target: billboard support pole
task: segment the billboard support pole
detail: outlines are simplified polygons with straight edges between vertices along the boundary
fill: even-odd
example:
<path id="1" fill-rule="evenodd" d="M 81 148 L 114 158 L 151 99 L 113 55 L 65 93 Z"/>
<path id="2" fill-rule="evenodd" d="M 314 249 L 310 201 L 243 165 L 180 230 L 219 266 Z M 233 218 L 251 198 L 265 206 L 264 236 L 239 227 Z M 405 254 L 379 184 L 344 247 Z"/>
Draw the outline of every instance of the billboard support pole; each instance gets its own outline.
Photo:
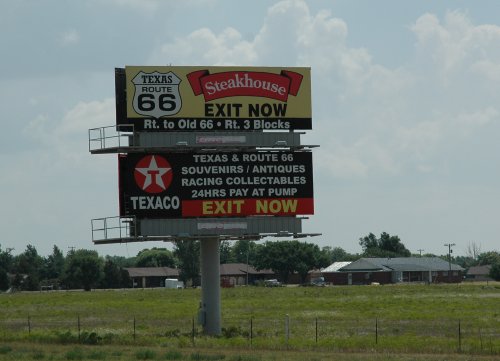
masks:
<path id="1" fill-rule="evenodd" d="M 217 336 L 221 334 L 221 308 L 220 285 L 220 261 L 219 238 L 208 238 L 200 241 L 201 271 L 202 298 L 201 305 L 203 331 L 206 335 Z"/>

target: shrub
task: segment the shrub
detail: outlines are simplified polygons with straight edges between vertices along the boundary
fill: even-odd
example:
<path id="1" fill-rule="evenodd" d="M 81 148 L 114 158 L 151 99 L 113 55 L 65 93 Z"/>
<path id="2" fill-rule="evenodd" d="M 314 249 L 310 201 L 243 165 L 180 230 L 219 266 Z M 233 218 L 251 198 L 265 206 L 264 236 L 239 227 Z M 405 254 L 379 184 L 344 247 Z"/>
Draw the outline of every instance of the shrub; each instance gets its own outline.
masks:
<path id="1" fill-rule="evenodd" d="M 106 358 L 106 353 L 102 351 L 93 351 L 88 355 L 88 359 L 95 360 L 105 360 Z"/>
<path id="2" fill-rule="evenodd" d="M 179 329 L 175 329 L 173 330 L 169 330 L 165 332 L 165 336 L 168 337 L 176 338 L 180 337 L 181 333 Z"/>
<path id="3" fill-rule="evenodd" d="M 170 351 L 166 353 L 164 357 L 165 360 L 180 360 L 183 358 L 182 353 L 181 353 L 178 351 Z"/>
<path id="4" fill-rule="evenodd" d="M 196 354 L 191 354 L 190 359 L 190 360 L 197 361 L 214 361 L 221 360 L 225 359 L 225 355 L 219 354 L 221 355 L 206 355 L 198 353 L 194 353 Z"/>
<path id="5" fill-rule="evenodd" d="M 155 358 L 156 357 L 156 353 L 154 351 L 147 349 L 145 350 L 140 350 L 136 352 L 136 358 L 139 360 L 150 360 Z"/>
<path id="6" fill-rule="evenodd" d="M 243 330 L 239 327 L 232 326 L 227 328 L 222 328 L 222 335 L 226 338 L 232 338 L 241 336 L 248 337 L 249 335 L 247 331 L 241 331 Z"/>
<path id="7" fill-rule="evenodd" d="M 261 357 L 254 355 L 237 355 L 232 357 L 231 357 L 230 361 L 260 361 L 261 359 Z"/>
<path id="8" fill-rule="evenodd" d="M 41 360 L 45 358 L 45 354 L 41 351 L 37 351 L 39 350 L 35 351 L 34 352 L 32 358 L 35 360 Z"/>
<path id="9" fill-rule="evenodd" d="M 78 337 L 75 335 L 74 335 L 69 331 L 64 332 L 56 331 L 55 330 L 55 335 L 58 342 L 64 344 L 75 343 L 78 341 Z"/>
<path id="10" fill-rule="evenodd" d="M 102 341 L 102 337 L 98 336 L 99 335 L 95 332 L 89 332 L 91 333 L 84 331 L 86 332 L 81 333 L 80 340 L 81 343 L 84 344 L 91 345 L 95 345 L 101 342 Z"/>
<path id="11" fill-rule="evenodd" d="M 68 360 L 80 360 L 84 359 L 83 351 L 81 349 L 77 348 L 76 348 L 66 352 L 65 357 Z"/>
<path id="12" fill-rule="evenodd" d="M 0 354 L 6 354 L 12 351 L 12 348 L 11 347 L 6 345 L 2 345 L 1 347 L 0 345 Z"/>

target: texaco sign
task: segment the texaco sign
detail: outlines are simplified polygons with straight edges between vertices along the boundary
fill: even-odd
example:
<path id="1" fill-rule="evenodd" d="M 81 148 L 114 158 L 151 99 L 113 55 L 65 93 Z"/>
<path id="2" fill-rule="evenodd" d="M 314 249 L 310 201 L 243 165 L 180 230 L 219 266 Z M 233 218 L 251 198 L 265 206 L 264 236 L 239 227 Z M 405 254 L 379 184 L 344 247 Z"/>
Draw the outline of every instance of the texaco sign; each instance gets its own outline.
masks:
<path id="1" fill-rule="evenodd" d="M 119 159 L 120 183 L 120 203 L 121 215 L 152 218 L 201 217 L 238 217 L 250 215 L 266 215 L 285 216 L 314 214 L 312 171 L 312 156 L 310 152 L 242 152 L 240 153 L 187 153 L 135 154 L 121 155 Z"/>

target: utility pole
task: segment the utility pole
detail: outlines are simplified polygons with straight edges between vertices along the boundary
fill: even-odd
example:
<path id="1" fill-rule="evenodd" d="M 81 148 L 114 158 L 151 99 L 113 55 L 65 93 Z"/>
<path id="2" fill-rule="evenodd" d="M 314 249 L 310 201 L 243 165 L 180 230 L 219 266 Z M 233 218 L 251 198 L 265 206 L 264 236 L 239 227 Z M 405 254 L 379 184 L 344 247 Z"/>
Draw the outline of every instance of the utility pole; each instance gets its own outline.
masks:
<path id="1" fill-rule="evenodd" d="M 421 258 L 422 254 L 422 251 L 423 253 L 424 249 L 419 249 L 417 250 L 419 253 Z"/>
<path id="2" fill-rule="evenodd" d="M 448 244 L 444 244 L 444 246 L 448 247 L 448 251 L 449 269 L 449 273 L 448 275 L 449 281 L 451 284 L 451 255 L 452 251 L 451 247 L 457 245 L 454 243 L 450 243 Z"/>

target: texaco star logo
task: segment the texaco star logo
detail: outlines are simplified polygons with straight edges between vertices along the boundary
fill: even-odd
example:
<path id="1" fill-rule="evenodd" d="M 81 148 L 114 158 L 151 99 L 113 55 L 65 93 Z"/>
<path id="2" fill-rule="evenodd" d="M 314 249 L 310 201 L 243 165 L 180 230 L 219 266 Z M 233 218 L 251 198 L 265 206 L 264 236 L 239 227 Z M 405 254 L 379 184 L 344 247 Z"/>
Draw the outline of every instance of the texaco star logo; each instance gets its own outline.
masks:
<path id="1" fill-rule="evenodd" d="M 142 190 L 148 193 L 160 193 L 166 190 L 170 186 L 173 177 L 172 168 L 168 161 L 165 158 L 158 155 L 149 155 L 140 160 L 135 167 L 134 176 L 136 183 Z"/>

